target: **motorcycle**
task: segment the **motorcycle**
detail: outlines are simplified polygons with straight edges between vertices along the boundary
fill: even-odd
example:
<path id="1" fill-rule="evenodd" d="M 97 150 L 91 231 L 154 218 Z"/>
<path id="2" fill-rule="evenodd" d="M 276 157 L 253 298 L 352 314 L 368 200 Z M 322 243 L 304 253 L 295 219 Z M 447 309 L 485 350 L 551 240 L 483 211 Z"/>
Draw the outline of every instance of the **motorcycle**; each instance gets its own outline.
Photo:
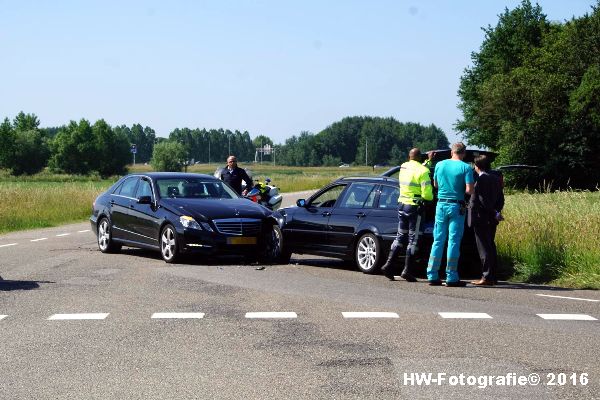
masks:
<path id="1" fill-rule="evenodd" d="M 263 184 L 260 181 L 256 180 L 254 186 L 244 197 L 252 201 L 262 205 L 272 210 L 277 210 L 281 206 L 282 202 L 282 195 L 279 194 L 279 189 L 275 186 L 271 184 L 271 180 L 268 178 L 266 178 Z"/>

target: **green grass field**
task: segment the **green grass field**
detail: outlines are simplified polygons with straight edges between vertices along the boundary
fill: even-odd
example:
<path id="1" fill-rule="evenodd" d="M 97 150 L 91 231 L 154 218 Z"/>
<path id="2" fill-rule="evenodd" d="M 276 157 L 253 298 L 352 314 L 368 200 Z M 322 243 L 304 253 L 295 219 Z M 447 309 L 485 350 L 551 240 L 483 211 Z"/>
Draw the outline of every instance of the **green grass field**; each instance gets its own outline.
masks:
<path id="1" fill-rule="evenodd" d="M 496 241 L 501 262 L 513 275 L 514 280 L 539 283 L 549 283 L 567 287 L 600 289 L 600 192 L 516 193 L 507 195 L 504 214 L 506 219 L 499 227 Z M 92 203 L 96 196 L 116 181 L 117 177 L 103 180 L 98 177 L 86 177 L 43 173 L 29 177 L 21 178 L 12 177 L 4 172 L 0 172 L 0 233 L 35 228 L 54 226 L 66 223 L 86 220 L 90 216 Z M 252 170 L 256 180 L 270 177 L 283 193 L 316 189 L 341 176 L 380 174 L 384 169 L 374 171 L 367 167 L 335 168 L 316 168 L 282 167 L 263 165 L 241 165 Z M 188 171 L 212 174 L 217 165 L 194 165 Z M 136 172 L 151 170 L 149 166 L 138 165 L 130 170 Z"/>

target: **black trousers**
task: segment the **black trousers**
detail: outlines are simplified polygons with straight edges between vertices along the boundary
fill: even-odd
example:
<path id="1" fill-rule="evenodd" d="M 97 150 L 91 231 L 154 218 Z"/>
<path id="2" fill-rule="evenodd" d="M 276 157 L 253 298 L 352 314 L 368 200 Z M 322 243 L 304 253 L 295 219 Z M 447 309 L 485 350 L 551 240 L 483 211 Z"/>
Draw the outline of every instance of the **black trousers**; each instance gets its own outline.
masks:
<path id="1" fill-rule="evenodd" d="M 473 222 L 473 227 L 478 251 L 482 266 L 482 278 L 489 281 L 496 281 L 497 255 L 497 251 L 495 243 L 496 225 L 494 221 L 477 220 Z"/>

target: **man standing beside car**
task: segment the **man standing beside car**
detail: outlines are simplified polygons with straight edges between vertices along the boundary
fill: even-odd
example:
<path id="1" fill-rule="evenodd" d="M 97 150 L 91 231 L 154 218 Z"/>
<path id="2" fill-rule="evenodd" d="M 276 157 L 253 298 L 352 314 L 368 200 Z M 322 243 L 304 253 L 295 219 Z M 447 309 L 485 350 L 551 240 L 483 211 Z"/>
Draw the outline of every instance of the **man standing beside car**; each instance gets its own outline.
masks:
<path id="1" fill-rule="evenodd" d="M 223 181 L 230 185 L 239 195 L 245 195 L 253 187 L 253 183 L 246 172 L 243 168 L 238 167 L 237 162 L 237 158 L 231 154 L 227 159 L 227 166 L 221 170 L 219 178 Z M 242 193 L 242 180 L 246 183 L 246 188 Z"/>
<path id="2" fill-rule="evenodd" d="M 504 201 L 501 184 L 499 178 L 489 173 L 490 169 L 490 162 L 488 157 L 484 155 L 480 155 L 474 159 L 475 171 L 479 176 L 474 186 L 474 192 L 470 198 L 467 222 L 469 226 L 473 228 L 478 251 L 482 265 L 482 278 L 471 283 L 477 286 L 493 286 L 495 279 L 495 272 L 497 264 L 497 252 L 494 239 L 501 209 Z"/>
<path id="3" fill-rule="evenodd" d="M 436 164 L 434 172 L 434 185 L 438 190 L 438 199 L 436 210 L 434 229 L 434 239 L 428 264 L 427 277 L 430 285 L 437 286 L 443 284 L 439 278 L 439 272 L 446 240 L 448 238 L 446 277 L 446 287 L 466 286 L 465 282 L 459 280 L 458 270 L 458 261 L 460 254 L 460 245 L 464 230 L 466 205 L 465 200 L 465 194 L 471 194 L 473 190 L 473 170 L 468 164 L 462 161 L 466 153 L 466 147 L 462 142 L 452 144 L 451 151 L 451 159 L 444 160 Z"/>
<path id="4" fill-rule="evenodd" d="M 382 266 L 381 270 L 388 279 L 394 280 L 393 262 L 399 252 L 405 243 L 408 235 L 408 244 L 406 248 L 405 264 L 404 269 L 400 276 L 407 281 L 412 282 L 417 282 L 412 270 L 413 258 L 417 249 L 418 235 L 418 225 L 420 206 L 423 201 L 431 201 L 433 198 L 429 169 L 420 163 L 421 157 L 421 153 L 419 148 L 412 148 L 409 153 L 409 160 L 401 165 L 399 175 L 399 181 L 400 195 L 398 201 L 398 218 L 399 220 L 396 238 L 392 244 L 386 263 Z"/>

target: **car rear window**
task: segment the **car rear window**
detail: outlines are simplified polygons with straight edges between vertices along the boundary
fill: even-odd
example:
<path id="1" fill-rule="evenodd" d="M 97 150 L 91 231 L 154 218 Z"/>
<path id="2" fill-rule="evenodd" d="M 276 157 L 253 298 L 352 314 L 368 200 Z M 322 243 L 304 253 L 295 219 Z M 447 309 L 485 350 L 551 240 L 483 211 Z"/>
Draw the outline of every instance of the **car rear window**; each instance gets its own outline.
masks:
<path id="1" fill-rule="evenodd" d="M 385 185 L 381 187 L 381 192 L 379 201 L 378 208 L 386 208 L 384 209 L 393 208 L 397 208 L 398 204 L 399 192 L 399 186 L 394 187 Z"/>

